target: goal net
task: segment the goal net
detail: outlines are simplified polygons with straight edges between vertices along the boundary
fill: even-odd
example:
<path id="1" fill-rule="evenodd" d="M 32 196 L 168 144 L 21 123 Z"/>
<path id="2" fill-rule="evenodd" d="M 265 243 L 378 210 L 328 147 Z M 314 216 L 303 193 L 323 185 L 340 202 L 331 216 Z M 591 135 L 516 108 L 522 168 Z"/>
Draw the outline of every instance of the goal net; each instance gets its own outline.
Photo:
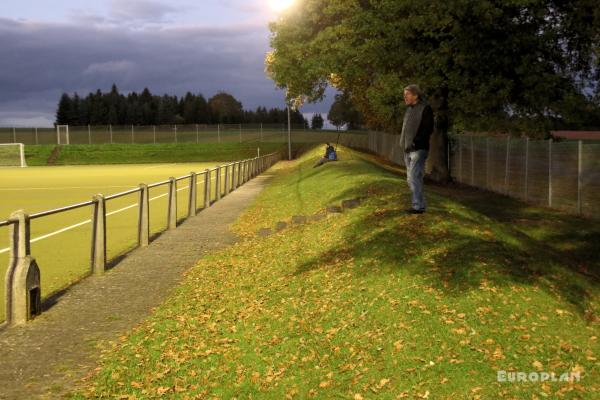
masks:
<path id="1" fill-rule="evenodd" d="M 69 126 L 67 125 L 58 125 L 56 126 L 57 134 L 57 144 L 62 145 L 68 145 L 70 144 L 69 131 Z"/>
<path id="2" fill-rule="evenodd" d="M 24 146 L 22 143 L 10 143 L 8 144 L 0 144 L 0 166 L 16 166 L 25 167 L 27 166 L 25 161 Z"/>

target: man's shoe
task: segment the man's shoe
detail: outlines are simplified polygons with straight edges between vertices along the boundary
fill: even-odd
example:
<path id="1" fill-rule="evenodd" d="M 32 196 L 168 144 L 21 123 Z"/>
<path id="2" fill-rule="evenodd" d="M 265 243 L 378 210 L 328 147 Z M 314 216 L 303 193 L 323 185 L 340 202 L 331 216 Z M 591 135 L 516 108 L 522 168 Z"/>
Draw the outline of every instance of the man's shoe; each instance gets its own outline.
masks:
<path id="1" fill-rule="evenodd" d="M 425 213 L 425 210 L 423 209 L 415 209 L 409 208 L 411 209 L 407 209 L 406 212 L 408 214 L 421 214 Z"/>

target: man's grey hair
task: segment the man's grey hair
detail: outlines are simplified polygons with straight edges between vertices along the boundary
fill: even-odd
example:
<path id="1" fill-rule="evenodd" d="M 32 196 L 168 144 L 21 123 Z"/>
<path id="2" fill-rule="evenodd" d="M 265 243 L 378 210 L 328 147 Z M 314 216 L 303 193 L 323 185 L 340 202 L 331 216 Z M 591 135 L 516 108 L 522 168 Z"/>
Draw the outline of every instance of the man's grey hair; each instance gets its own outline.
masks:
<path id="1" fill-rule="evenodd" d="M 420 101 L 421 100 L 423 99 L 423 92 L 419 86 L 415 84 L 410 84 L 404 88 L 404 91 L 408 91 L 414 95 L 416 95 Z"/>

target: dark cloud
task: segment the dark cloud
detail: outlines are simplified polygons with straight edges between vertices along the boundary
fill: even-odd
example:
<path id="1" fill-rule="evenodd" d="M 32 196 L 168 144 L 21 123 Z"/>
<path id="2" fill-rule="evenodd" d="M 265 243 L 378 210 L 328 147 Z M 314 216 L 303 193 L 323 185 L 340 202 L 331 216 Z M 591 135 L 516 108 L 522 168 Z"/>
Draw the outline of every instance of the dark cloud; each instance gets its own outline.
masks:
<path id="1" fill-rule="evenodd" d="M 283 93 L 275 91 L 273 83 L 264 75 L 264 56 L 268 50 L 267 27 L 250 25 L 222 28 L 188 27 L 135 30 L 123 28 L 66 24 L 31 23 L 0 19 L 0 46 L 2 53 L 0 60 L 0 124 L 14 123 L 16 116 L 28 115 L 17 121 L 38 120 L 42 117 L 52 120 L 59 97 L 63 92 L 85 94 L 96 89 L 109 90 L 114 81 L 122 92 L 140 91 L 147 86 L 155 95 L 164 93 L 181 95 L 188 91 L 199 92 L 209 97 L 221 90 L 231 93 L 243 102 L 245 108 L 282 106 Z M 169 11 L 164 7 L 147 13 L 158 17 L 164 16 Z"/>

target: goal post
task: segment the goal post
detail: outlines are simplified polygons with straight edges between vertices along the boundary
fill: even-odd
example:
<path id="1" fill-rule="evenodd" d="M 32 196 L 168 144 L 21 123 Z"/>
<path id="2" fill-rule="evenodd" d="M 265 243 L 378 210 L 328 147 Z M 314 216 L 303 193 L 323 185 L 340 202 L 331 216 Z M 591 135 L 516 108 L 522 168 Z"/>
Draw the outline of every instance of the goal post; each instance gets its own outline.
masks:
<path id="1" fill-rule="evenodd" d="M 61 145 L 62 144 L 70 145 L 69 130 L 69 125 L 58 125 L 56 126 L 57 138 L 57 144 Z"/>
<path id="2" fill-rule="evenodd" d="M 20 143 L 0 143 L 0 167 L 8 166 L 12 166 L 27 167 L 25 159 L 24 144 Z"/>

